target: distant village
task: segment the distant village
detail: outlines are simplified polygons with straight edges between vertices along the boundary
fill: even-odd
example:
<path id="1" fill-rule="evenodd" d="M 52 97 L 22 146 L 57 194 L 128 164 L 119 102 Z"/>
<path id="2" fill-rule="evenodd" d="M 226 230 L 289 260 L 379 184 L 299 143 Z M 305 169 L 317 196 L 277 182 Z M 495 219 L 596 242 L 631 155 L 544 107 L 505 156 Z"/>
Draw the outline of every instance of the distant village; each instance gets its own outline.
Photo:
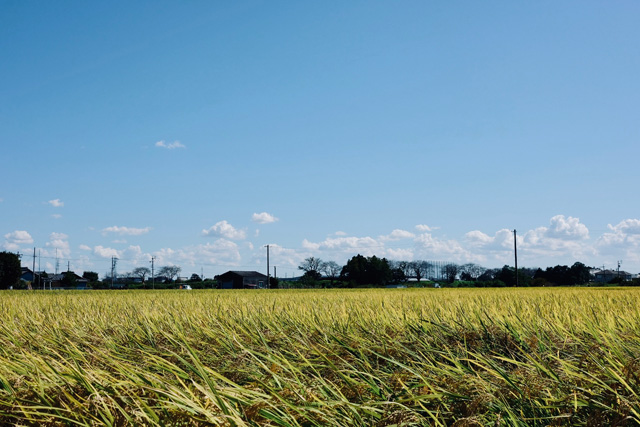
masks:
<path id="1" fill-rule="evenodd" d="M 231 270 L 208 279 L 195 273 L 187 277 L 180 276 L 181 268 L 177 266 L 160 267 L 157 272 L 145 267 L 139 267 L 125 274 L 106 274 L 101 280 L 96 272 L 86 271 L 80 274 L 70 270 L 59 273 L 48 273 L 44 271 L 34 271 L 28 267 L 21 266 L 20 281 L 16 288 L 49 290 L 78 289 L 194 289 L 202 288 L 227 289 L 303 288 L 334 287 L 480 287 L 533 286 L 640 285 L 640 276 L 620 269 L 593 268 L 577 262 L 570 266 L 556 266 L 543 269 L 517 268 L 506 265 L 499 269 L 490 269 L 471 263 L 459 265 L 451 262 L 429 261 L 391 261 L 381 258 L 356 255 L 343 266 L 331 261 L 326 262 L 314 257 L 306 258 L 298 268 L 301 274 L 296 277 L 281 278 L 255 271 Z"/>

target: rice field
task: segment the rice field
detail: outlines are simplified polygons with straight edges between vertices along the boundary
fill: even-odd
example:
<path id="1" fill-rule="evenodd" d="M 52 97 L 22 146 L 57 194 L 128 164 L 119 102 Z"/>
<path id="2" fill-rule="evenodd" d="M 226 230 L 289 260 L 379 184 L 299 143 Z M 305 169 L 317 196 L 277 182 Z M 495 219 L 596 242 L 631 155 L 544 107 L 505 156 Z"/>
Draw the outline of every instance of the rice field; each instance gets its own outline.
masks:
<path id="1" fill-rule="evenodd" d="M 358 290 L 184 291 L 0 292 L 0 425 L 51 426 L 97 425 L 196 426 L 545 426 L 549 425 L 620 426 L 640 424 L 640 290 L 629 288 L 534 288 L 530 289 L 376 289 Z"/>

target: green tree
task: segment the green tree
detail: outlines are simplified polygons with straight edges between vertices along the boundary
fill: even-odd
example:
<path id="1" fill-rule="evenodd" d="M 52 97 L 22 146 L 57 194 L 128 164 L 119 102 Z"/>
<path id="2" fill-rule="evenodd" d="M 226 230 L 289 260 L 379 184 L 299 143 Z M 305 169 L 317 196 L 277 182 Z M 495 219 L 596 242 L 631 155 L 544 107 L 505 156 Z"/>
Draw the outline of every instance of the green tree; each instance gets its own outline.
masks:
<path id="1" fill-rule="evenodd" d="M 99 276 L 97 272 L 88 271 L 84 271 L 82 277 L 91 283 L 96 282 L 99 280 Z"/>
<path id="2" fill-rule="evenodd" d="M 145 267 L 135 267 L 131 273 L 131 275 L 135 277 L 140 279 L 144 285 L 145 281 L 146 277 L 150 275 L 151 272 L 149 268 Z"/>
<path id="3" fill-rule="evenodd" d="M 385 285 L 390 283 L 394 280 L 393 273 L 386 258 L 381 259 L 375 256 L 369 257 L 368 258 L 358 254 L 358 255 L 351 258 L 343 268 L 341 274 L 341 279 L 352 284 L 362 286 L 366 285 L 379 286 Z"/>
<path id="4" fill-rule="evenodd" d="M 77 285 L 77 279 L 75 273 L 69 271 L 65 273 L 64 272 L 64 276 L 61 282 L 64 287 L 76 287 Z"/>
<path id="5" fill-rule="evenodd" d="M 0 252 L 0 289 L 8 289 L 17 285 L 18 285 L 20 279 L 21 273 L 20 259 L 16 254 L 9 252 L 4 252 Z"/>

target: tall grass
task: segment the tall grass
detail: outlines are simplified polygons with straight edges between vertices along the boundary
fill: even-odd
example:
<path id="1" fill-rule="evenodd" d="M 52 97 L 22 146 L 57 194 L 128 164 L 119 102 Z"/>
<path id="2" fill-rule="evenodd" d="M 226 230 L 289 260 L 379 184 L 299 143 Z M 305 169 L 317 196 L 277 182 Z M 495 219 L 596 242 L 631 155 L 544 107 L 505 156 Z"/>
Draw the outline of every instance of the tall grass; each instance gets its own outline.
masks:
<path id="1" fill-rule="evenodd" d="M 416 425 L 441 426 L 518 425 L 636 425 L 640 423 L 640 289 L 565 289 L 373 290 L 253 291 L 5 292 L 0 294 L 0 425 L 75 425 L 368 426 Z"/>

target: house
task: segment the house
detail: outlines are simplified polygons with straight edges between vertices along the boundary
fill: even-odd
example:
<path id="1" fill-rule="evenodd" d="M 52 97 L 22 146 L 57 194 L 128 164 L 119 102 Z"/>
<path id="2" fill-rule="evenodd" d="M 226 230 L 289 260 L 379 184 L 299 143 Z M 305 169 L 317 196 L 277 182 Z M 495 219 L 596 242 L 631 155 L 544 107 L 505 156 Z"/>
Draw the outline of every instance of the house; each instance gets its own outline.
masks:
<path id="1" fill-rule="evenodd" d="M 220 275 L 216 276 L 220 289 L 246 289 L 267 288 L 267 276 L 256 271 L 229 271 Z"/>
<path id="2" fill-rule="evenodd" d="M 50 275 L 47 279 L 42 279 L 46 282 L 46 286 L 52 289 L 87 289 L 88 280 L 80 276 L 73 272 L 64 272 L 66 273 L 54 274 Z M 75 283 L 75 286 L 70 287 L 65 282 L 65 276 L 70 273 L 72 275 L 72 279 Z"/>
<path id="3" fill-rule="evenodd" d="M 630 273 L 620 270 L 621 271 L 611 270 L 602 270 L 595 273 L 595 282 L 600 283 L 609 283 L 610 281 L 619 277 L 624 281 L 628 281 L 632 279 L 632 275 Z"/>
<path id="4" fill-rule="evenodd" d="M 20 278 L 22 281 L 29 282 L 34 282 L 34 278 L 36 281 L 38 277 L 38 273 L 34 274 L 32 270 L 27 267 L 21 267 L 21 274 Z"/>

